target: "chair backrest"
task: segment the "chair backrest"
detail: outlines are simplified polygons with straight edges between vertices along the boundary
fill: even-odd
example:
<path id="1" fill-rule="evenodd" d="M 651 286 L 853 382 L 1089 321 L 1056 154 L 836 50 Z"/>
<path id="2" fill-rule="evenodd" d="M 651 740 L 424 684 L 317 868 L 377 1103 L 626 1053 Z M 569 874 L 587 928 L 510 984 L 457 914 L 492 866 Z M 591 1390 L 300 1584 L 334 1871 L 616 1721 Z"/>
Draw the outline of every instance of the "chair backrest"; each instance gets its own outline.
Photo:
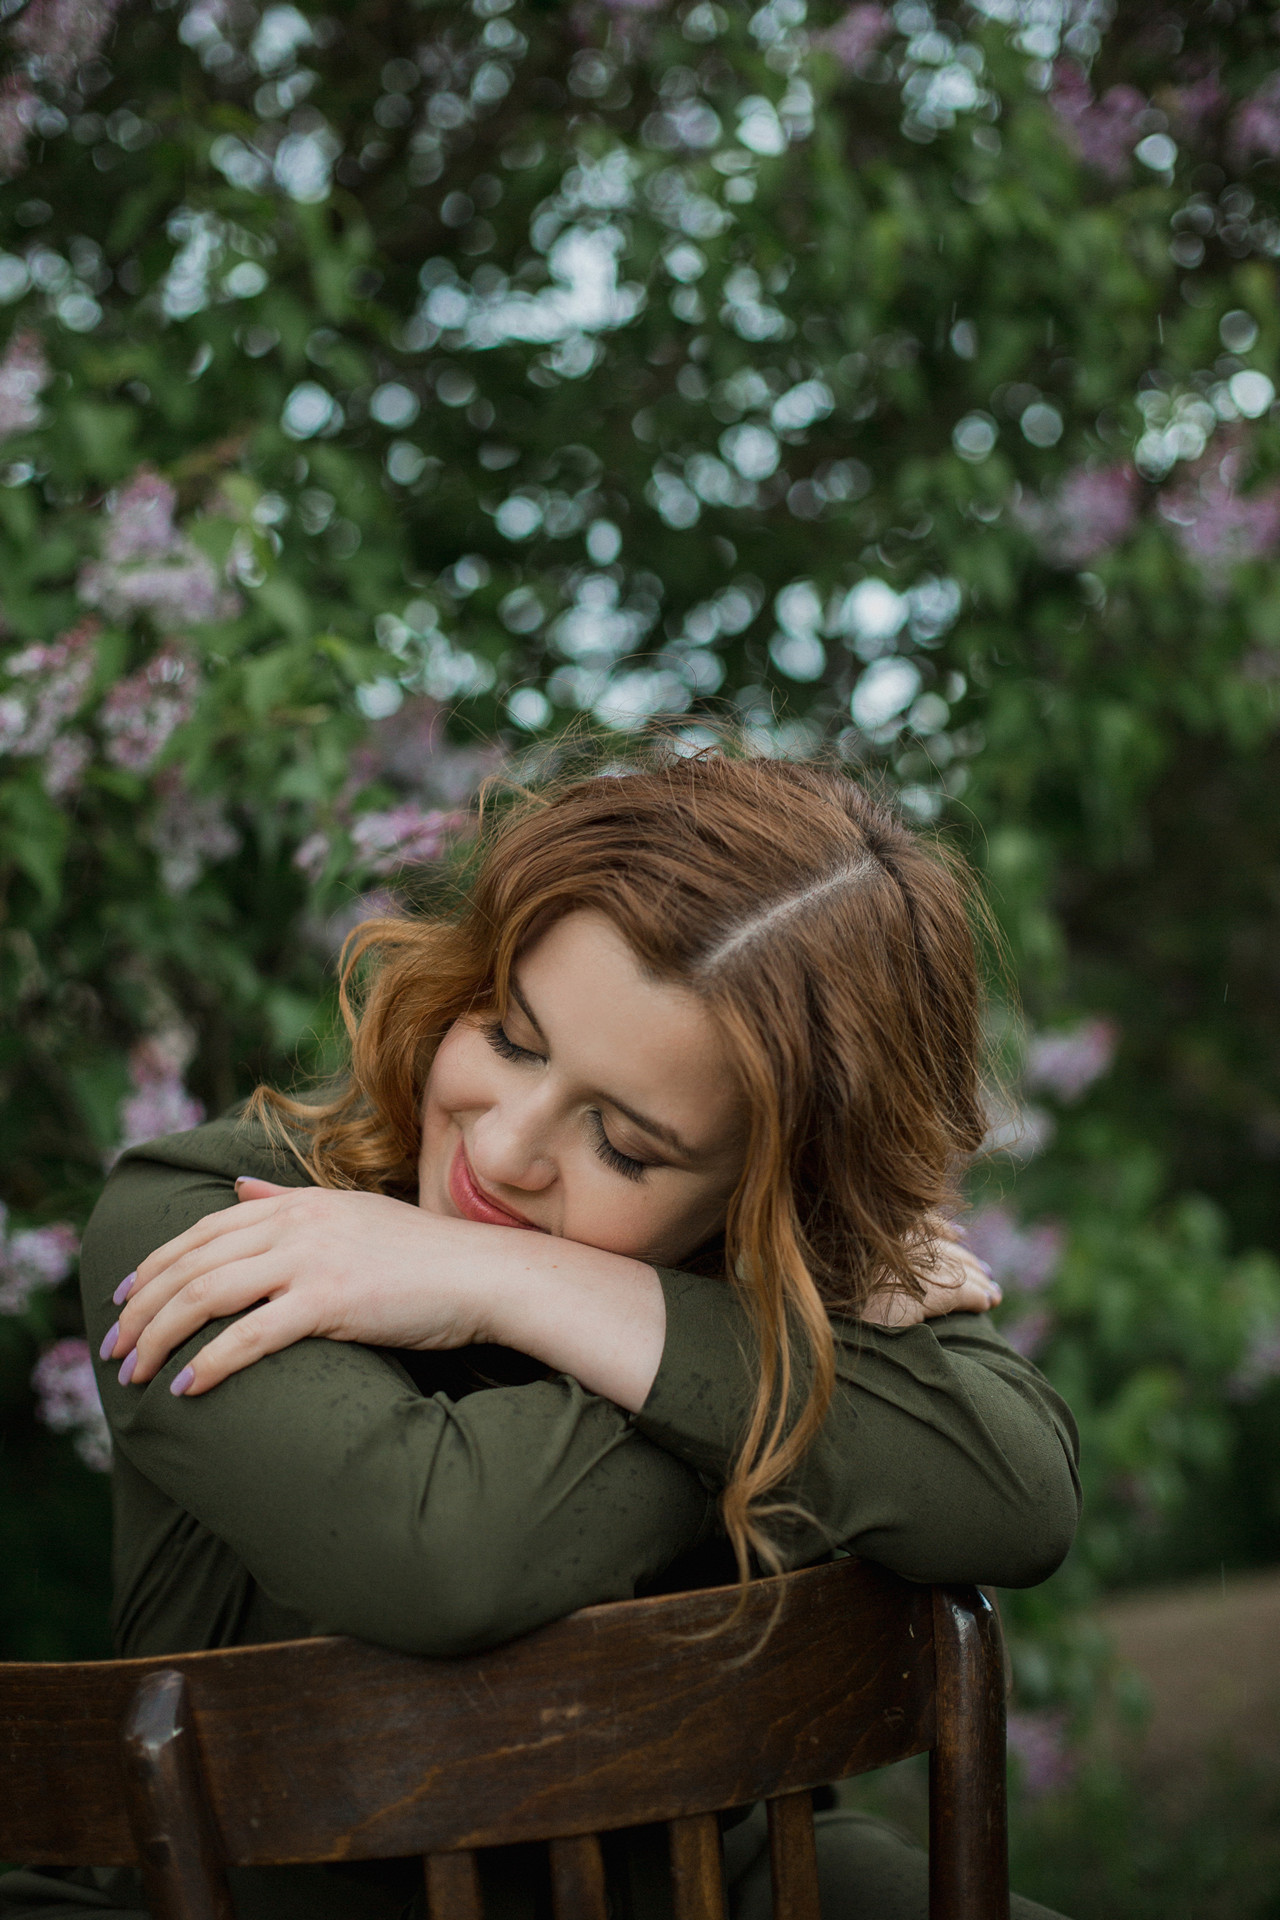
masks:
<path id="1" fill-rule="evenodd" d="M 676 1920 L 722 1920 L 718 1810 L 769 1800 L 777 1920 L 818 1920 L 810 1789 L 926 1750 L 932 1752 L 933 1920 L 1005 1920 L 1003 1693 L 998 1624 L 977 1590 L 921 1588 L 849 1559 L 737 1590 L 717 1589 L 590 1608 L 500 1648 L 449 1660 L 418 1659 L 335 1637 L 142 1661 L 0 1666 L 0 1856 L 36 1864 L 141 1864 L 156 1920 L 231 1920 L 225 1866 L 424 1855 L 433 1920 L 480 1920 L 475 1850 L 516 1841 L 549 1840 L 557 1920 L 605 1920 L 599 1832 L 653 1821 L 669 1821 Z"/>

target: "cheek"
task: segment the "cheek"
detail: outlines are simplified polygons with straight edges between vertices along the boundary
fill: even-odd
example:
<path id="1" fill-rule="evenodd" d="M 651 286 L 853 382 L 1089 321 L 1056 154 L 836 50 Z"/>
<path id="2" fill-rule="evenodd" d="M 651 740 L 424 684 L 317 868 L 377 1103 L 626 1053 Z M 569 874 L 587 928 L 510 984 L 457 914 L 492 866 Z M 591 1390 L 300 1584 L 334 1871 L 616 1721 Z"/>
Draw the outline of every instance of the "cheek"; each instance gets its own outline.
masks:
<path id="1" fill-rule="evenodd" d="M 452 1128 L 455 1117 L 491 1103 L 492 1094 L 486 1083 L 486 1069 L 492 1062 L 492 1053 L 482 1036 L 456 1025 L 442 1040 L 428 1075 L 422 1102 L 419 1165 L 420 1192 L 443 1192 L 454 1141 Z"/>
<path id="2" fill-rule="evenodd" d="M 438 1049 L 428 1076 L 424 1097 L 424 1115 L 429 1125 L 433 1118 L 445 1120 L 454 1113 L 486 1104 L 494 1097 L 492 1087 L 494 1056 L 483 1035 L 459 1022 L 445 1036 Z"/>
<path id="3" fill-rule="evenodd" d="M 701 1192 L 673 1193 L 622 1182 L 606 1171 L 597 1179 L 594 1168 L 582 1167 L 576 1193 L 566 1180 L 566 1219 L 563 1235 L 610 1252 L 676 1267 L 723 1226 L 725 1209 L 716 1196 Z"/>

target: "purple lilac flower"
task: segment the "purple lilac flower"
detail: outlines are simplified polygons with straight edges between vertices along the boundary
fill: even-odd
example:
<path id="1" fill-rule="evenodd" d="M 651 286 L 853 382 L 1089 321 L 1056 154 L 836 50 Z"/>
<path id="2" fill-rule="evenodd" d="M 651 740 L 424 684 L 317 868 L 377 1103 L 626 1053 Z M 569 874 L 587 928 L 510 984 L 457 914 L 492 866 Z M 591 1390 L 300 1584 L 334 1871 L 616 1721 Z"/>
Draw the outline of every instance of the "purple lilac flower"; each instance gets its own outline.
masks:
<path id="1" fill-rule="evenodd" d="M 41 1228 L 6 1230 L 6 1211 L 0 1204 L 0 1314 L 16 1314 L 23 1311 L 33 1293 L 59 1285 L 67 1276 L 79 1250 L 78 1237 L 69 1225 L 60 1223 Z"/>
<path id="2" fill-rule="evenodd" d="M 293 863 L 313 884 L 319 881 L 327 866 L 331 844 L 328 835 L 317 830 L 305 838 L 294 851 Z"/>
<path id="3" fill-rule="evenodd" d="M 106 756 L 116 765 L 141 773 L 150 767 L 175 730 L 192 716 L 200 686 L 199 671 L 193 656 L 176 642 L 171 642 L 157 652 L 144 668 L 116 684 L 106 698 L 100 716 L 107 739 Z"/>
<path id="4" fill-rule="evenodd" d="M 156 787 L 159 804 L 146 830 L 146 838 L 159 857 L 162 882 L 169 894 L 178 896 L 188 891 L 199 877 L 206 863 L 228 858 L 240 849 L 242 838 L 229 821 L 221 798 L 193 794 L 187 789 L 177 769 L 167 769 L 157 776 Z"/>
<path id="5" fill-rule="evenodd" d="M 845 69 L 857 73 L 868 57 L 893 28 L 892 14 L 885 8 L 874 4 L 856 4 L 850 8 L 838 22 L 817 38 L 816 44 L 832 53 Z"/>
<path id="6" fill-rule="evenodd" d="M 364 738 L 352 756 L 350 776 L 338 805 L 344 808 L 363 787 L 383 779 L 424 799 L 428 796 L 446 806 L 468 802 L 484 779 L 500 767 L 503 755 L 500 746 L 460 747 L 450 743 L 443 729 L 443 709 L 427 696 L 410 696 L 393 715 L 371 723 Z"/>
<path id="7" fill-rule="evenodd" d="M 1043 1108 L 1032 1104 L 1009 1106 L 1002 1101 L 993 1098 L 988 1100 L 987 1131 L 981 1150 L 984 1154 L 1004 1153 L 1018 1161 L 1028 1161 L 1045 1148 L 1053 1137 L 1055 1130 L 1054 1118 Z"/>
<path id="8" fill-rule="evenodd" d="M 1140 124 L 1149 104 L 1142 94 L 1128 85 L 1114 85 L 1098 100 L 1094 101 L 1086 75 L 1072 62 L 1061 62 L 1056 69 L 1050 99 L 1060 122 L 1083 161 L 1117 181 L 1127 177 L 1132 155 L 1140 135 Z"/>
<path id="9" fill-rule="evenodd" d="M 24 328 L 12 334 L 0 363 L 0 440 L 31 430 L 40 423 L 39 395 L 53 376 L 39 336 L 32 329 Z M 3 142 L 3 100 L 0 98 L 0 147 Z"/>
<path id="10" fill-rule="evenodd" d="M 1174 129 L 1184 140 L 1193 141 L 1202 136 L 1207 125 L 1219 117 L 1230 103 L 1229 96 L 1221 83 L 1218 71 L 1214 68 L 1174 90 L 1170 96 L 1170 106 Z"/>
<path id="11" fill-rule="evenodd" d="M 188 1092 L 181 1077 L 192 1052 L 189 1037 L 178 1028 L 145 1037 L 130 1050 L 129 1071 L 134 1091 L 121 1102 L 119 1110 L 121 1137 L 109 1163 L 127 1148 L 166 1134 L 188 1131 L 201 1124 L 206 1114 L 203 1105 Z"/>
<path id="12" fill-rule="evenodd" d="M 346 940 L 355 929 L 367 920 L 402 915 L 404 910 L 402 903 L 386 888 L 375 888 L 353 898 L 345 905 L 327 917 L 316 917 L 307 923 L 307 934 L 312 943 L 329 960 L 336 960 Z"/>
<path id="13" fill-rule="evenodd" d="M 1236 1401 L 1251 1401 L 1272 1381 L 1280 1376 L 1280 1320 L 1274 1320 L 1255 1329 L 1250 1338 L 1243 1357 L 1227 1381 L 1226 1390 L 1229 1398 Z"/>
<path id="14" fill-rule="evenodd" d="M 1258 685 L 1274 685 L 1280 678 L 1280 654 L 1275 647 L 1265 644 L 1249 648 L 1241 659 L 1241 672 L 1243 680 Z"/>
<path id="15" fill-rule="evenodd" d="M 436 809 L 425 810 L 414 802 L 405 802 L 392 809 L 360 815 L 351 826 L 351 838 L 357 858 L 375 874 L 385 875 L 405 866 L 429 863 L 439 858 L 451 834 L 462 824 L 460 815 Z"/>
<path id="16" fill-rule="evenodd" d="M 139 561 L 167 558 L 181 542 L 181 536 L 174 523 L 177 500 L 175 487 L 152 469 L 142 468 L 113 498 L 109 505 L 104 555 L 109 564 L 117 566 Z"/>
<path id="17" fill-rule="evenodd" d="M 1015 1288 L 1025 1294 L 1039 1292 L 1054 1278 L 1064 1247 L 1064 1231 L 1052 1222 L 1041 1222 L 1025 1228 L 1019 1225 L 1008 1210 L 998 1204 L 979 1209 L 964 1223 L 966 1246 L 990 1267 L 994 1277 L 1002 1286 Z"/>
<path id="18" fill-rule="evenodd" d="M 0 84 L 0 175 L 11 177 L 20 172 L 25 163 L 27 144 L 42 105 L 25 76 L 11 73 Z"/>
<path id="19" fill-rule="evenodd" d="M 1027 1086 L 1037 1091 L 1046 1092 L 1067 1103 L 1077 1101 L 1089 1087 L 1109 1070 L 1113 1060 L 1120 1032 L 1113 1022 L 1098 1017 L 1082 1020 L 1070 1029 L 1033 1036 L 1027 1050 L 1024 1075 Z"/>
<path id="20" fill-rule="evenodd" d="M 1057 566 L 1079 568 L 1118 545 L 1128 535 L 1137 517 L 1139 488 L 1137 472 L 1126 464 L 1100 468 L 1081 466 L 1068 473 L 1056 491 L 1044 499 L 1025 499 L 1017 509 L 1017 517 L 1038 542 L 1046 558 Z"/>
<path id="21" fill-rule="evenodd" d="M 1029 1711 L 1010 1711 L 1007 1717 L 1007 1738 L 1009 1750 L 1018 1759 L 1023 1790 L 1031 1797 L 1039 1798 L 1069 1785 L 1077 1772 L 1077 1762 L 1067 1746 L 1065 1714 L 1049 1710 Z"/>
<path id="22" fill-rule="evenodd" d="M 1252 96 L 1241 104 L 1232 121 L 1228 139 L 1228 153 L 1236 166 L 1245 166 L 1257 159 L 1274 159 L 1280 156 L 1280 70 L 1272 75 Z"/>
<path id="23" fill-rule="evenodd" d="M 125 620 L 147 612 L 162 626 L 199 624 L 231 617 L 239 609 L 239 599 L 220 581 L 216 568 L 174 524 L 177 495 L 171 484 L 152 470 L 143 468 L 109 501 L 103 560 L 83 568 L 78 588 L 81 601 L 101 608 L 112 618 Z"/>
<path id="24" fill-rule="evenodd" d="M 63 86 L 73 77 L 78 67 L 93 59 L 101 49 L 112 24 L 120 0 L 30 0 L 11 31 L 12 40 L 22 50 L 36 75 Z"/>
<path id="25" fill-rule="evenodd" d="M 1161 496 L 1159 507 L 1162 516 L 1173 524 L 1178 542 L 1186 553 L 1211 576 L 1221 574 L 1233 565 L 1264 557 L 1280 546 L 1280 484 L 1244 496 L 1236 491 L 1237 463 L 1230 454 L 1214 469 Z"/>
<path id="26" fill-rule="evenodd" d="M 29 684 L 12 690 L 0 703 L 0 751 L 22 756 L 41 755 L 50 749 L 65 721 L 74 716 L 81 706 L 95 671 L 97 622 L 84 621 L 52 643 L 32 645 L 11 656 L 4 665 L 12 679 Z"/>
<path id="27" fill-rule="evenodd" d="M 37 1416 L 45 1426 L 56 1432 L 73 1432 L 77 1451 L 84 1463 L 95 1471 L 107 1471 L 111 1463 L 111 1445 L 87 1343 L 83 1339 L 71 1338 L 59 1341 L 40 1356 L 32 1375 L 32 1385 L 37 1397 Z"/>
<path id="28" fill-rule="evenodd" d="M 43 772 L 43 784 L 48 797 L 58 800 L 69 798 L 79 787 L 85 768 L 92 756 L 92 743 L 85 733 L 72 731 L 61 735 L 52 742 L 46 754 Z"/>
<path id="29" fill-rule="evenodd" d="M 1034 1360 L 1053 1330 L 1053 1317 L 1047 1309 L 1037 1308 L 1010 1319 L 1000 1321 L 999 1330 L 1010 1346 L 1024 1358 Z"/>

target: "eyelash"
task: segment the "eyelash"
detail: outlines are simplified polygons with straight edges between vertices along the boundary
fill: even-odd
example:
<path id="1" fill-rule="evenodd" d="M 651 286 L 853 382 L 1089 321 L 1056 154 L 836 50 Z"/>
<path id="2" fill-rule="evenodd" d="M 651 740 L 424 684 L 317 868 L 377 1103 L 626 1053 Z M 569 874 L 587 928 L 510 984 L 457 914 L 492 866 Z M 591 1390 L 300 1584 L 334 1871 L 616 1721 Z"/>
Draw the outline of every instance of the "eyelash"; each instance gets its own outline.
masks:
<path id="1" fill-rule="evenodd" d="M 596 1134 L 595 1148 L 599 1158 L 610 1168 L 629 1180 L 640 1183 L 648 1170 L 647 1164 L 621 1153 L 608 1139 L 602 1117 L 598 1110 L 593 1109 L 588 1113 Z"/>
<path id="2" fill-rule="evenodd" d="M 648 1170 L 647 1164 L 622 1153 L 609 1141 L 600 1112 L 591 1108 L 588 1116 L 592 1123 L 595 1134 L 595 1151 L 604 1164 L 628 1180 L 638 1182 L 643 1180 Z M 518 1063 L 543 1058 L 531 1050 L 519 1046 L 511 1040 L 500 1023 L 494 1022 L 485 1028 L 487 1041 L 501 1058 Z"/>
<path id="3" fill-rule="evenodd" d="M 531 1050 L 520 1047 L 510 1039 L 500 1023 L 494 1022 L 487 1026 L 485 1030 L 487 1040 L 499 1056 L 507 1060 L 517 1062 L 542 1058 Z"/>

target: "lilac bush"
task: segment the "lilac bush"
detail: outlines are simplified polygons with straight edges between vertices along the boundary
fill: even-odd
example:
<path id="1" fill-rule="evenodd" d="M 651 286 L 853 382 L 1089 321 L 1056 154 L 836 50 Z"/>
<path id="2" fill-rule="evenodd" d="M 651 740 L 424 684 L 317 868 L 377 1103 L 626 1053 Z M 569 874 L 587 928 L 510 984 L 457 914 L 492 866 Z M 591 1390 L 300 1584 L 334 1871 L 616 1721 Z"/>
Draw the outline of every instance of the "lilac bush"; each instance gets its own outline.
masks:
<path id="1" fill-rule="evenodd" d="M 477 787 L 502 766 L 525 774 L 584 715 L 623 757 L 655 715 L 696 745 L 726 712 L 758 751 L 830 754 L 893 784 L 909 819 L 947 828 L 987 879 L 1030 1026 L 996 995 L 990 1028 L 1005 1071 L 971 1193 L 970 1235 L 1004 1283 L 1003 1325 L 1081 1411 L 1088 1497 L 1079 1550 L 1047 1590 L 1009 1607 L 1023 1713 L 1080 1714 L 1098 1666 L 1070 1623 L 1098 1586 L 1119 1579 L 1273 1389 L 1280 1027 L 1273 985 L 1278 637 L 1280 54 L 1264 10 L 1172 8 L 1158 35 L 1134 14 L 996 5 L 775 0 L 740 10 L 693 0 L 478 0 L 442 10 L 295 9 L 248 0 L 25 0 L 0 22 L 0 621 L 0 994 L 15 1016 L 0 1051 L 6 1233 L 0 1320 L 13 1444 L 0 1457 L 0 1515 L 30 1534 L 57 1491 L 100 1517 L 102 1484 L 40 1422 L 80 1436 L 69 1243 L 121 1149 L 327 1067 L 335 954 L 361 916 L 433 898 Z M 40 1639 L 32 1611 L 0 1622 L 10 1651 Z M 33 1547 L 46 1597 L 63 1576 Z"/>

